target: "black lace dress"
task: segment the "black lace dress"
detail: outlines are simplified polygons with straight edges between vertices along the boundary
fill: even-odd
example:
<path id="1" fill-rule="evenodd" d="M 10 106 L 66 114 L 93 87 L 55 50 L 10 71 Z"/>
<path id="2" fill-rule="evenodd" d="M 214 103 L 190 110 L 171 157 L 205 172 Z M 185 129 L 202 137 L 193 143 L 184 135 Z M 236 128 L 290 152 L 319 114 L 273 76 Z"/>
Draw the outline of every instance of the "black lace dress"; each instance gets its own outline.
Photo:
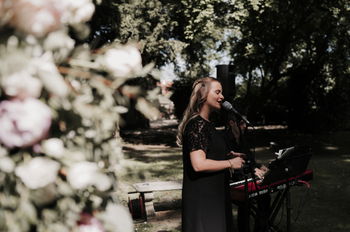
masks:
<path id="1" fill-rule="evenodd" d="M 195 172 L 191 164 L 190 157 L 190 152 L 196 150 L 200 149 L 204 150 L 208 159 L 219 160 L 227 159 L 226 155 L 229 151 L 225 138 L 225 131 L 216 131 L 213 124 L 198 116 L 189 121 L 185 129 L 183 136 L 183 180 L 182 203 L 182 232 L 232 232 L 232 208 L 229 191 L 229 174 L 228 170 L 212 172 Z"/>

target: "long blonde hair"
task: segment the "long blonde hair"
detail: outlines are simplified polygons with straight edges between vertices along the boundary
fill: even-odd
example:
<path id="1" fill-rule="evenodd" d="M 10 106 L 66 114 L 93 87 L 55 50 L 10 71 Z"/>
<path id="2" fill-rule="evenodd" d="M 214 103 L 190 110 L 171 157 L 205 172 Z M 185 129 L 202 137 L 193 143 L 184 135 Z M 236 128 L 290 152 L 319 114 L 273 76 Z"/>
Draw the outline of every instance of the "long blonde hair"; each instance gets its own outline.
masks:
<path id="1" fill-rule="evenodd" d="M 183 134 L 186 126 L 189 121 L 196 116 L 199 115 L 200 110 L 202 107 L 207 98 L 210 88 L 210 84 L 213 82 L 218 82 L 218 80 L 212 77 L 204 77 L 199 79 L 198 79 L 193 83 L 192 88 L 192 92 L 190 98 L 189 104 L 184 112 L 183 118 L 180 124 L 179 124 L 177 136 L 177 143 L 180 147 L 182 144 Z"/>

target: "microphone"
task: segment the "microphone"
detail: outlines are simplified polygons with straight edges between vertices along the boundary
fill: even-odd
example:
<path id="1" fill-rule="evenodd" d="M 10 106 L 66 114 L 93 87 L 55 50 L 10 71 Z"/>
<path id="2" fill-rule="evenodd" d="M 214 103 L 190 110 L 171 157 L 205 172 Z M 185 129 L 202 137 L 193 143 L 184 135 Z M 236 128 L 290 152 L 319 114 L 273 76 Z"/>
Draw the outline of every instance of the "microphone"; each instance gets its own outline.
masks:
<path id="1" fill-rule="evenodd" d="M 251 125 L 251 123 L 236 110 L 232 105 L 232 104 L 227 101 L 225 101 L 221 104 L 223 109 L 227 111 L 232 112 L 245 122 L 247 125 Z"/>

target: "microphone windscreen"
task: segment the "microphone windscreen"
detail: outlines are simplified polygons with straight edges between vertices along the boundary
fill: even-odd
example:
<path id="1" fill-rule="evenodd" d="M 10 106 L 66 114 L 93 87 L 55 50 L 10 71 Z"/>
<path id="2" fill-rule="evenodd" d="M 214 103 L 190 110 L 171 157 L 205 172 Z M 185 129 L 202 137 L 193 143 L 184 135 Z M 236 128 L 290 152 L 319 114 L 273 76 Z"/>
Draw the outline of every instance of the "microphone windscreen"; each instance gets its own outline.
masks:
<path id="1" fill-rule="evenodd" d="M 231 105 L 232 104 L 227 101 L 224 101 L 222 104 L 222 106 L 224 110 L 229 110 L 227 111 L 232 110 L 233 106 Z"/>

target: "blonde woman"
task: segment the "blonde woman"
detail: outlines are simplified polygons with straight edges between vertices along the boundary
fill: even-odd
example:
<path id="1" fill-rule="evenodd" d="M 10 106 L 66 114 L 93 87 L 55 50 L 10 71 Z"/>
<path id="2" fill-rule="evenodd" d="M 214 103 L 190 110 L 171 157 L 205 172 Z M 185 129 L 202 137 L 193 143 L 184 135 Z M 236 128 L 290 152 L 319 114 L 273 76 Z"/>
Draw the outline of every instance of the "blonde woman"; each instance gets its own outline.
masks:
<path id="1" fill-rule="evenodd" d="M 229 169 L 240 169 L 245 162 L 239 155 L 241 154 L 230 151 L 223 134 L 215 129 L 214 125 L 210 120 L 211 113 L 221 108 L 221 104 L 224 98 L 222 94 L 222 86 L 216 79 L 209 77 L 205 77 L 195 81 L 193 85 L 192 92 L 188 106 L 185 111 L 183 119 L 179 126 L 177 142 L 182 145 L 183 155 L 183 179 L 182 202 L 182 232 L 225 232 L 232 231 L 232 208 L 229 193 Z M 228 154 L 234 155 L 236 157 L 228 159 Z"/>

